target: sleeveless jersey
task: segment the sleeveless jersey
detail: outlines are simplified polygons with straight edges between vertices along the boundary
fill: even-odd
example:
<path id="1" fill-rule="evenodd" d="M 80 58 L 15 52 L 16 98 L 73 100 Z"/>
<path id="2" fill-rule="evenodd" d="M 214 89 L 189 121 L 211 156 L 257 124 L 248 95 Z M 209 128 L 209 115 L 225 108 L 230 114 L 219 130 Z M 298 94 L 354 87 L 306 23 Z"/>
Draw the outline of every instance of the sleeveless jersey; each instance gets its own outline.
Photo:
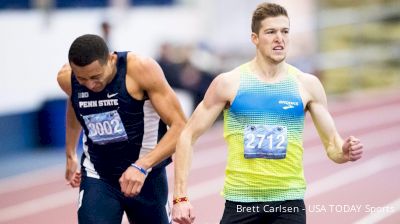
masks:
<path id="1" fill-rule="evenodd" d="M 79 84 L 74 74 L 72 74 L 71 79 L 72 89 L 71 100 L 76 116 L 84 130 L 83 141 L 83 153 L 81 160 L 82 174 L 87 176 L 111 181 L 113 183 L 118 184 L 118 180 L 126 169 L 140 157 L 152 150 L 167 130 L 167 126 L 163 123 L 147 97 L 143 100 L 137 100 L 130 96 L 126 88 L 127 56 L 127 52 L 115 52 L 117 55 L 117 71 L 115 76 L 111 82 L 100 92 L 93 92 L 84 86 Z M 172 161 L 168 158 L 157 166 L 162 167 Z M 144 76 L 149 74 L 140 74 Z"/>
<path id="2" fill-rule="evenodd" d="M 267 83 L 260 80 L 250 70 L 248 62 L 240 67 L 240 86 L 230 108 L 224 110 L 224 137 L 228 145 L 228 156 L 224 188 L 222 193 L 226 200 L 241 202 L 259 202 L 303 199 L 306 187 L 302 166 L 303 152 L 302 139 L 304 124 L 304 113 L 303 104 L 294 75 L 300 71 L 289 65 L 288 73 L 283 80 L 276 83 Z"/>

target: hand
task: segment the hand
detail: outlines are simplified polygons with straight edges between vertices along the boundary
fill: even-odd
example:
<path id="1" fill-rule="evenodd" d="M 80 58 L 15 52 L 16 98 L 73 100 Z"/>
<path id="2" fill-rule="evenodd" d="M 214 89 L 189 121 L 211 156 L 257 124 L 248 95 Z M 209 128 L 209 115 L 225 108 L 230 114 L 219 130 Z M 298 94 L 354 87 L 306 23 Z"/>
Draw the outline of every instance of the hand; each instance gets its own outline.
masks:
<path id="1" fill-rule="evenodd" d="M 186 202 L 180 202 L 174 205 L 173 206 L 172 213 L 173 221 L 180 224 L 189 224 L 194 223 L 195 216 L 193 210 L 193 208 L 189 201 L 184 201 Z"/>
<path id="2" fill-rule="evenodd" d="M 349 136 L 344 142 L 342 149 L 344 157 L 347 161 L 355 161 L 361 158 L 362 156 L 363 150 L 363 146 L 360 141 L 360 140 L 354 137 L 355 136 Z"/>
<path id="3" fill-rule="evenodd" d="M 137 169 L 131 166 L 130 166 L 122 175 L 119 180 L 120 186 L 122 191 L 126 197 L 131 197 L 135 196 L 139 194 L 144 183 L 146 176 L 146 175 L 141 172 Z"/>
<path id="4" fill-rule="evenodd" d="M 72 157 L 67 157 L 66 165 L 65 178 L 67 181 L 67 185 L 69 185 L 73 188 L 79 187 L 80 186 L 81 178 L 81 174 L 79 169 L 78 171 L 78 163 L 77 156 L 75 155 Z"/>

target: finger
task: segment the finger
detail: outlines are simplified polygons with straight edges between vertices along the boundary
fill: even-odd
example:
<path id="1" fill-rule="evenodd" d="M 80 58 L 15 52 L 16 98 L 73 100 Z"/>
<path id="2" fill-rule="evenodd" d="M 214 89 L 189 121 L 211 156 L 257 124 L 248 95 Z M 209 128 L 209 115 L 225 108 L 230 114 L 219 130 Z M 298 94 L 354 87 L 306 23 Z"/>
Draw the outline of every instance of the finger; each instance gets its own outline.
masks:
<path id="1" fill-rule="evenodd" d="M 73 173 L 72 173 L 68 171 L 66 171 L 66 175 L 67 185 L 73 186 L 72 185 L 74 177 Z"/>
<path id="2" fill-rule="evenodd" d="M 350 161 L 357 161 L 358 160 L 363 156 L 359 155 L 357 156 L 352 156 L 350 159 Z"/>
<path id="3" fill-rule="evenodd" d="M 73 184 L 74 182 L 75 187 L 79 186 L 81 181 L 81 177 L 78 175 L 77 174 L 73 180 Z"/>
<path id="4" fill-rule="evenodd" d="M 79 186 L 80 184 L 80 182 L 81 178 L 79 174 L 74 174 L 71 179 L 70 181 L 70 185 L 74 188 Z"/>
<path id="5" fill-rule="evenodd" d="M 136 194 L 139 194 L 140 193 L 143 186 L 143 183 L 141 182 L 137 182 L 136 187 Z"/>
<path id="6" fill-rule="evenodd" d="M 356 145 L 354 146 L 351 147 L 352 154 L 353 152 L 357 152 L 361 151 L 362 153 L 363 149 L 362 151 L 363 147 L 363 145 Z"/>
<path id="7" fill-rule="evenodd" d="M 173 220 L 175 223 L 184 224 L 188 223 L 184 221 L 180 215 L 179 217 L 175 217 Z"/>
<path id="8" fill-rule="evenodd" d="M 359 151 L 353 151 L 351 154 L 352 157 L 359 156 L 360 156 L 364 153 L 363 152 L 362 150 L 357 150 Z"/>
<path id="9" fill-rule="evenodd" d="M 72 186 L 74 188 L 79 187 L 80 184 L 77 182 L 71 182 L 70 186 L 71 184 L 71 188 Z"/>
<path id="10" fill-rule="evenodd" d="M 351 147 L 352 146 L 359 144 L 360 144 L 360 140 L 358 139 L 354 139 L 356 140 L 351 140 L 350 143 Z"/>
<path id="11" fill-rule="evenodd" d="M 362 150 L 361 150 L 354 152 L 354 155 L 352 151 L 352 154 L 350 154 L 350 161 L 355 161 L 361 158 L 362 156 Z"/>
<path id="12" fill-rule="evenodd" d="M 350 149 L 351 144 L 350 137 L 349 137 L 345 139 L 343 144 L 342 149 L 346 151 L 349 151 Z"/>
<path id="13" fill-rule="evenodd" d="M 70 181 L 72 174 L 69 170 L 66 170 L 65 175 L 65 179 L 68 181 Z"/>
<path id="14" fill-rule="evenodd" d="M 134 184 L 135 183 L 131 181 L 127 181 L 126 188 L 125 192 L 123 192 L 126 197 L 130 197 L 135 196 L 132 192 L 133 192 Z"/>
<path id="15" fill-rule="evenodd" d="M 121 193 L 122 191 L 125 195 L 127 184 L 125 180 L 124 176 L 123 174 L 119 180 L 120 185 L 121 189 Z"/>
<path id="16" fill-rule="evenodd" d="M 354 136 L 350 136 L 348 137 L 343 141 L 346 143 L 350 142 L 353 137 Z"/>
<path id="17" fill-rule="evenodd" d="M 138 181 L 136 181 L 134 187 L 133 192 L 134 196 L 138 195 L 141 191 L 143 184 L 142 182 Z"/>
<path id="18" fill-rule="evenodd" d="M 189 223 L 194 223 L 195 217 L 196 219 L 193 208 L 191 207 L 189 210 L 189 214 L 190 220 L 191 222 Z"/>
<path id="19" fill-rule="evenodd" d="M 185 210 L 183 214 L 182 219 L 183 220 L 185 224 L 189 224 L 193 222 L 191 222 L 190 214 L 190 210 Z"/>
<path id="20" fill-rule="evenodd" d="M 184 216 L 186 216 L 182 210 L 182 208 L 175 208 L 177 209 L 172 209 L 174 210 L 173 215 L 173 220 L 178 223 L 181 224 L 190 224 L 189 219 Z"/>
<path id="21" fill-rule="evenodd" d="M 347 139 L 350 141 L 348 142 L 353 142 L 359 140 L 357 138 L 353 136 L 349 136 Z"/>
<path id="22" fill-rule="evenodd" d="M 189 224 L 192 222 L 188 221 L 190 220 L 182 216 L 179 217 L 177 217 L 173 220 L 176 222 L 180 224 Z"/>

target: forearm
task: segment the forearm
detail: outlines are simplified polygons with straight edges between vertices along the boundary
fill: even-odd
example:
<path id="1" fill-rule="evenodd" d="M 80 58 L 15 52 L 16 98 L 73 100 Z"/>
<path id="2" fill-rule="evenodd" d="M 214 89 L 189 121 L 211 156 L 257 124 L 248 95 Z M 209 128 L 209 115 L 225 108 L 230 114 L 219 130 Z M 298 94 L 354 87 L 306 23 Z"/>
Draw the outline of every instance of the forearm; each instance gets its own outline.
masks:
<path id="1" fill-rule="evenodd" d="M 69 100 L 68 101 L 66 116 L 66 139 L 65 137 L 66 143 L 66 155 L 67 159 L 72 159 L 76 157 L 76 146 L 78 142 L 82 128 L 77 120 L 75 116 L 75 112 L 74 112 Z"/>
<path id="2" fill-rule="evenodd" d="M 175 155 L 174 167 L 175 165 L 174 172 L 175 177 L 174 184 L 174 193 L 173 197 L 175 198 L 187 196 L 187 181 L 189 173 L 189 170 L 191 166 L 193 150 L 192 149 L 193 142 L 192 137 L 190 134 L 184 132 L 179 139 Z"/>
<path id="3" fill-rule="evenodd" d="M 72 128 L 67 128 L 66 135 L 66 155 L 67 159 L 71 159 L 75 157 L 76 155 L 76 148 L 79 138 L 81 130 L 80 126 L 79 128 L 71 129 Z"/>
<path id="4" fill-rule="evenodd" d="M 177 140 L 184 126 L 184 122 L 182 119 L 182 122 L 177 122 L 171 125 L 167 132 L 153 150 L 148 153 L 142 157 L 138 159 L 135 163 L 145 169 L 148 169 L 156 165 L 167 158 L 171 156 L 175 151 Z"/>

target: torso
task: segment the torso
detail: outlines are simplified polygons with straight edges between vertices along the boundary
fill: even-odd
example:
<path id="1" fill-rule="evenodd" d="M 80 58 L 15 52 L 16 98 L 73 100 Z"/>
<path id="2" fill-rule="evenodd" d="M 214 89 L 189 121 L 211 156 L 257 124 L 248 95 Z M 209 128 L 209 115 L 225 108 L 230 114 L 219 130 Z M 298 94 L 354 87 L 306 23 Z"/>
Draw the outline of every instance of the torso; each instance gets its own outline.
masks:
<path id="1" fill-rule="evenodd" d="M 227 90 L 223 92 L 227 95 L 225 97 L 227 101 L 227 108 L 229 108 L 236 96 L 240 83 L 240 67 L 239 67 L 227 73 L 223 74 L 225 76 L 223 80 L 227 83 L 223 87 Z M 312 85 L 313 80 L 311 79 L 315 78 L 312 75 L 304 73 L 299 70 L 295 69 L 298 71 L 295 73 L 293 73 L 295 79 L 296 79 L 298 86 L 299 93 L 301 97 L 304 106 L 304 110 L 307 111 L 307 105 L 312 101 L 312 97 L 307 87 L 308 85 Z M 292 68 L 291 64 L 286 66 L 291 66 Z"/>
<path id="2" fill-rule="evenodd" d="M 227 200 L 246 202 L 286 200 L 302 199 L 304 197 L 305 185 L 302 163 L 303 150 L 302 145 L 302 136 L 304 121 L 305 106 L 308 101 L 304 98 L 307 94 L 301 91 L 298 77 L 302 73 L 290 65 L 287 75 L 276 82 L 268 83 L 261 80 L 251 71 L 248 64 L 244 64 L 230 74 L 233 79 L 229 81 L 234 87 L 229 91 L 229 106 L 224 112 L 224 136 L 228 144 L 228 159 L 224 191 L 224 195 Z"/>
<path id="3" fill-rule="evenodd" d="M 79 84 L 73 74 L 71 77 L 71 101 L 77 118 L 84 130 L 84 152 L 81 163 L 83 175 L 109 180 L 114 183 L 118 183 L 118 179 L 130 164 L 134 162 L 141 156 L 153 149 L 159 140 L 166 131 L 166 125 L 161 121 L 159 116 L 146 95 L 145 91 L 140 88 L 140 84 L 136 81 L 135 76 L 145 76 L 146 74 L 128 71 L 127 61 L 132 62 L 127 59 L 127 52 L 117 52 L 117 72 L 115 76 L 101 92 L 96 93 Z M 160 166 L 164 166 L 170 160 L 160 163 Z"/>

